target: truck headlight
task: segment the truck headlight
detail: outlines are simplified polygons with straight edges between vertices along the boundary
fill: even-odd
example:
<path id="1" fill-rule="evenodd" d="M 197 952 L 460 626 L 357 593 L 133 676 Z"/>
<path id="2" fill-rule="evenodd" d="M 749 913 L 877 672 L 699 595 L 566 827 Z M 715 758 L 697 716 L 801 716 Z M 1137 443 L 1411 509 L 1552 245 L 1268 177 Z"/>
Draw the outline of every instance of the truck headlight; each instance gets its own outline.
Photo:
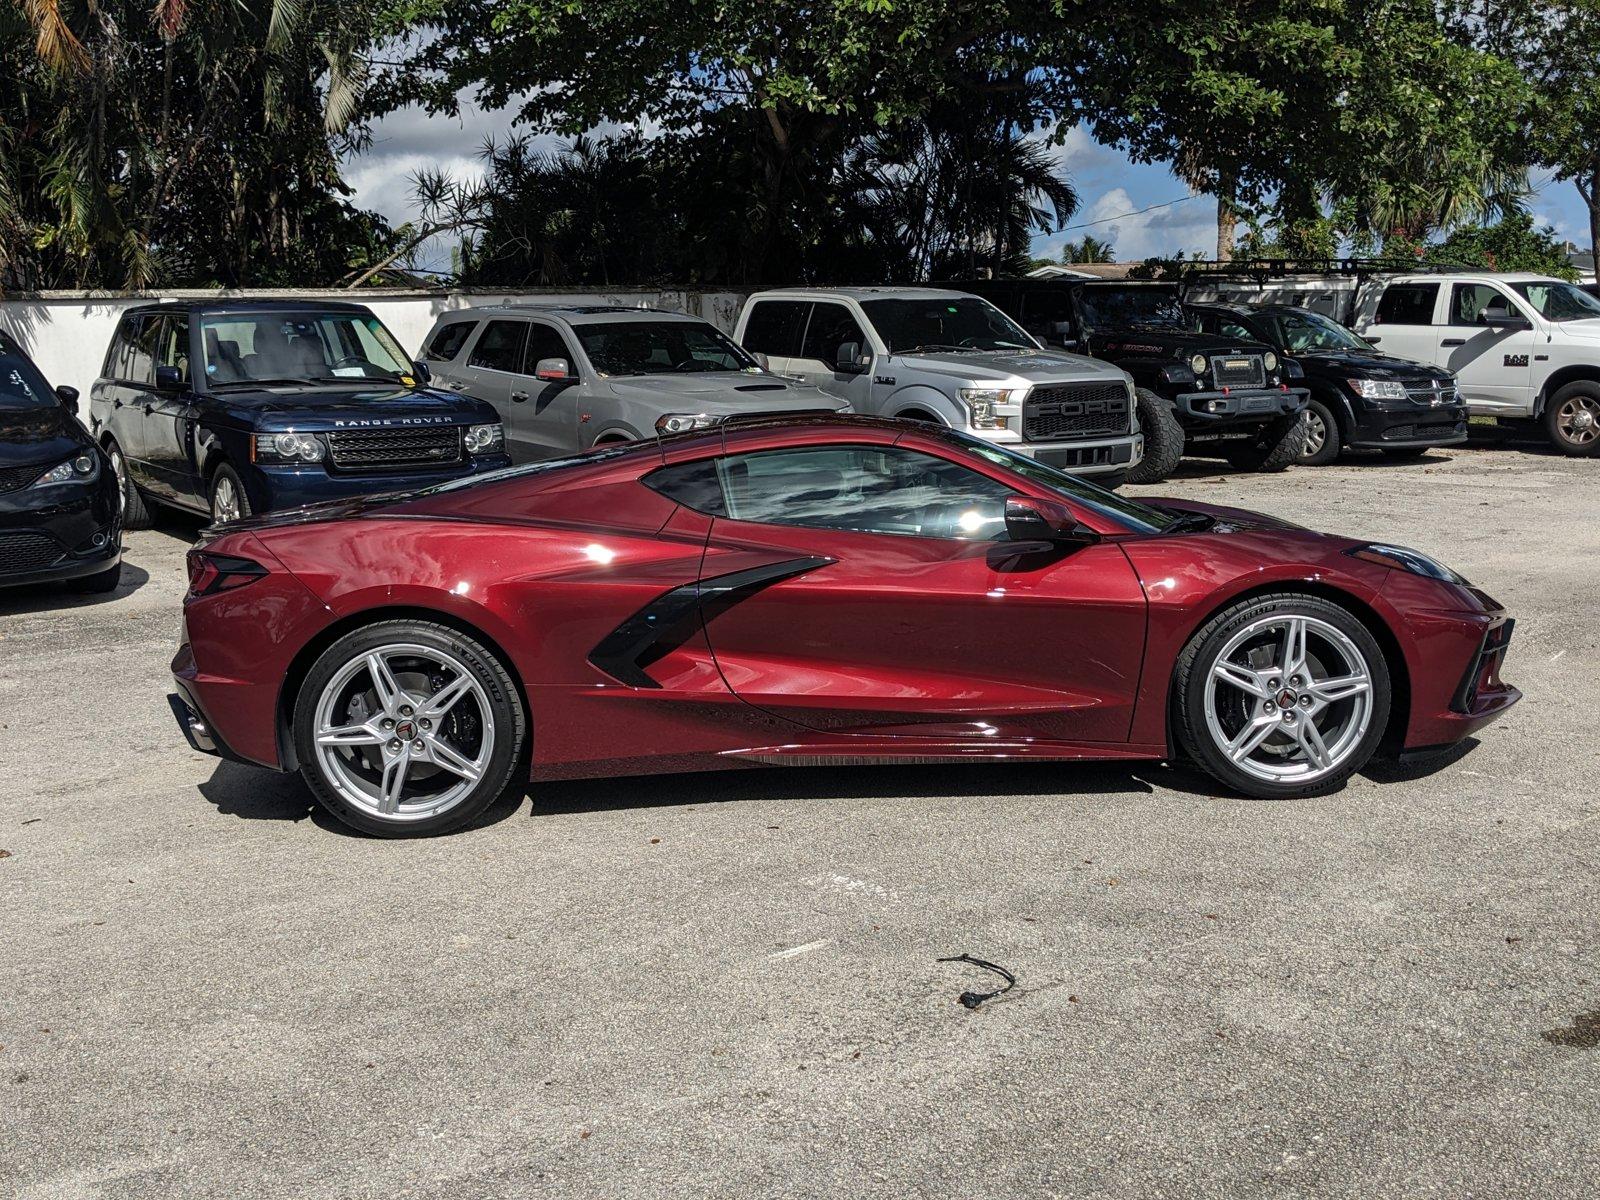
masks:
<path id="1" fill-rule="evenodd" d="M 252 461 L 271 463 L 320 462 L 325 456 L 325 447 L 321 439 L 310 433 L 286 432 L 270 434 L 252 434 Z"/>
<path id="2" fill-rule="evenodd" d="M 960 398 L 969 408 L 971 423 L 974 429 L 994 430 L 1006 428 L 1005 418 L 998 413 L 998 406 L 1009 401 L 1015 393 L 1008 389 L 979 387 L 959 389 Z"/>
<path id="3" fill-rule="evenodd" d="M 500 451 L 504 445 L 503 425 L 498 422 L 487 424 L 468 426 L 464 443 L 468 453 L 475 455 L 483 455 Z"/>
<path id="4" fill-rule="evenodd" d="M 697 414 L 671 413 L 659 417 L 655 424 L 656 432 L 667 434 L 685 432 L 710 427 L 720 422 L 723 417 L 702 413 Z"/>
<path id="5" fill-rule="evenodd" d="M 1354 394 L 1370 400 L 1401 400 L 1407 398 L 1407 391 L 1401 382 L 1366 379 L 1351 379 L 1347 381 Z"/>
<path id="6" fill-rule="evenodd" d="M 93 454 L 83 454 L 58 465 L 46 471 L 29 486 L 34 487 L 42 487 L 71 482 L 86 482 L 94 478 L 98 473 L 98 460 Z"/>
<path id="7" fill-rule="evenodd" d="M 1204 375 L 1207 369 L 1208 363 L 1206 357 L 1201 354 L 1194 354 L 1189 361 L 1189 366 L 1196 376 Z"/>
<path id="8" fill-rule="evenodd" d="M 1271 351 L 1267 351 L 1263 356 L 1263 363 L 1266 371 L 1271 372 L 1275 371 L 1278 366 L 1278 359 L 1275 353 Z"/>

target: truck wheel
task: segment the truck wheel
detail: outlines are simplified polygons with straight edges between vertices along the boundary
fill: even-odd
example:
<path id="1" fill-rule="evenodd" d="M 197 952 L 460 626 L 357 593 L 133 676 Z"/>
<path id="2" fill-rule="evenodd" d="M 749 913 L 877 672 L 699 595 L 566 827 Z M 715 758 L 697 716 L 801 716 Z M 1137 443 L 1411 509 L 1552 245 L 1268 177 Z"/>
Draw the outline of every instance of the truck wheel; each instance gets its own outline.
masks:
<path id="1" fill-rule="evenodd" d="M 1590 457 L 1600 454 L 1600 384 L 1588 381 L 1578 381 L 1561 388 L 1547 404 L 1543 416 L 1546 437 L 1557 450 L 1565 455 Z"/>
<path id="2" fill-rule="evenodd" d="M 1281 472 L 1296 461 L 1304 449 L 1309 415 L 1301 413 L 1279 418 L 1261 429 L 1253 439 L 1228 445 L 1224 455 L 1234 470 L 1267 473 Z"/>
<path id="3" fill-rule="evenodd" d="M 123 528 L 131 530 L 145 529 L 150 527 L 152 520 L 148 505 L 129 474 L 123 453 L 116 441 L 109 441 L 105 447 L 119 486 L 121 515 Z"/>
<path id="4" fill-rule="evenodd" d="M 1140 484 L 1158 482 L 1167 478 L 1176 467 L 1184 454 L 1185 434 L 1169 403 L 1152 391 L 1140 387 L 1136 392 L 1136 411 L 1144 442 L 1144 458 L 1127 473 L 1127 482 Z"/>
<path id="5" fill-rule="evenodd" d="M 1307 411 L 1307 426 L 1304 449 L 1298 461 L 1300 465 L 1322 466 L 1334 461 L 1342 451 L 1342 437 L 1335 412 L 1320 399 L 1311 398 Z"/>

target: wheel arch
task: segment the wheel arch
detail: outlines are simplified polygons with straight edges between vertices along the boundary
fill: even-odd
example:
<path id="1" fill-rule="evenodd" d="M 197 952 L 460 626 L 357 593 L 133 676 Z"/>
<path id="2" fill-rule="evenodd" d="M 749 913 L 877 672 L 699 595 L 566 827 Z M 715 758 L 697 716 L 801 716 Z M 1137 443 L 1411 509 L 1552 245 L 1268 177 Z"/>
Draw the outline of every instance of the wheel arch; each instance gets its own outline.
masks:
<path id="1" fill-rule="evenodd" d="M 923 384 L 913 384 L 894 393 L 882 409 L 883 415 L 906 420 L 930 419 L 946 426 L 962 428 L 966 422 L 955 401 L 938 390 Z"/>
<path id="2" fill-rule="evenodd" d="M 1560 368 L 1547 376 L 1536 400 L 1534 408 L 1534 417 L 1540 416 L 1551 399 L 1564 387 L 1575 382 L 1587 382 L 1600 384 L 1600 365 L 1592 364 L 1572 364 Z"/>
<path id="3" fill-rule="evenodd" d="M 1342 437 L 1347 440 L 1352 436 L 1356 423 L 1356 415 L 1351 401 L 1336 384 L 1325 380 L 1311 381 L 1309 389 L 1313 397 L 1332 409 L 1339 423 L 1339 431 Z"/>

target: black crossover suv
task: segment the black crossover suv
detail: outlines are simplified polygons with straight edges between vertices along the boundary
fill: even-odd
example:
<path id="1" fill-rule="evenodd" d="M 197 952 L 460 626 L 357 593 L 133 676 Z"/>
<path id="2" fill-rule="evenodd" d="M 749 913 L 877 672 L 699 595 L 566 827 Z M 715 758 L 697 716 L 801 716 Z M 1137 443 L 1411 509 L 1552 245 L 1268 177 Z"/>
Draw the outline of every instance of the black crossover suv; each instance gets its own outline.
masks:
<path id="1" fill-rule="evenodd" d="M 76 417 L 77 390 L 64 385 L 53 390 L 17 341 L 0 329 L 0 587 L 64 580 L 78 591 L 107 592 L 116 588 L 120 574 L 120 525 L 117 487 L 111 467 Z"/>

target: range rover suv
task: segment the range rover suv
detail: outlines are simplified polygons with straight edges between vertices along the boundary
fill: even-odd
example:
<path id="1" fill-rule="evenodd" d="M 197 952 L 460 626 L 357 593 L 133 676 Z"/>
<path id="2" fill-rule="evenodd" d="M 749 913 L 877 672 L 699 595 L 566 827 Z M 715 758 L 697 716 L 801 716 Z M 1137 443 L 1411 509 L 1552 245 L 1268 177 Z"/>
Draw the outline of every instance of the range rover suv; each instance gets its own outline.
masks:
<path id="1" fill-rule="evenodd" d="M 847 410 L 848 404 L 817 389 L 772 374 L 713 325 L 688 315 L 611 305 L 512 304 L 480 307 L 443 313 L 424 341 L 422 356 L 437 385 L 490 403 L 504 422 L 510 456 L 518 463 L 561 457 L 602 444 L 617 443 L 713 425 L 731 416 Z"/>
<path id="2" fill-rule="evenodd" d="M 488 404 L 424 386 L 426 379 L 371 310 L 356 303 L 225 301 L 213 303 L 165 303 L 133 307 L 122 316 L 90 398 L 91 432 L 109 458 L 121 487 L 124 524 L 131 529 L 149 524 L 152 503 L 209 515 L 215 523 L 316 502 L 419 487 L 510 465 L 499 420 Z"/>
<path id="3" fill-rule="evenodd" d="M 1121 369 L 1077 355 L 1047 350 L 989 302 L 970 294 L 931 287 L 767 290 L 748 298 L 734 334 L 746 350 L 762 355 L 773 370 L 800 378 L 846 400 L 855 412 L 944 424 L 1112 488 L 1119 485 L 1142 459 L 1144 442 L 1133 414 L 1133 381 Z"/>
<path id="4" fill-rule="evenodd" d="M 1188 327 L 1178 286 L 1150 281 L 988 280 L 963 285 L 991 299 L 1041 341 L 1108 361 L 1130 373 L 1138 387 L 1138 417 L 1146 439 L 1144 462 L 1129 475 L 1134 482 L 1153 482 L 1167 477 L 1186 452 L 1219 453 L 1236 470 L 1278 472 L 1293 463 L 1303 451 L 1307 425 L 1304 417 L 1309 395 L 1295 363 L 1281 362 L 1274 348 L 1256 340 L 1197 333 Z"/>

